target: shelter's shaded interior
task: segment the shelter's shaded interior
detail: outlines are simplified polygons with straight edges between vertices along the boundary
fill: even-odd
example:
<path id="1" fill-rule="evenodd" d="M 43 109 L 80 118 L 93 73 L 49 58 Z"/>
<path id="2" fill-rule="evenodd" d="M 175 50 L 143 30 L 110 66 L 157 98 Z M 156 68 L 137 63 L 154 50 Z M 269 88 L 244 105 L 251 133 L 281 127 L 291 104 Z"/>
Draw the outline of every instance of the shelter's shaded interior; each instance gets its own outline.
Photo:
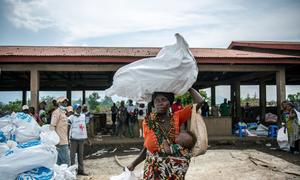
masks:
<path id="1" fill-rule="evenodd" d="M 39 74 L 40 84 L 39 86 L 41 91 L 44 90 L 50 91 L 63 90 L 103 90 L 111 86 L 113 80 L 113 76 L 115 72 L 111 71 L 103 72 L 67 72 L 45 71 L 41 71 Z M 241 82 L 241 85 L 259 85 L 260 81 L 264 81 L 268 85 L 276 85 L 276 72 L 199 72 L 197 80 L 193 87 L 200 88 L 207 88 L 212 86 L 223 85 L 230 85 L 237 81 Z M 30 72 L 17 71 L 3 71 L 0 75 L 0 91 L 10 91 L 23 90 L 30 91 Z M 300 65 L 294 65 L 292 66 L 286 66 L 286 85 L 300 85 Z"/>

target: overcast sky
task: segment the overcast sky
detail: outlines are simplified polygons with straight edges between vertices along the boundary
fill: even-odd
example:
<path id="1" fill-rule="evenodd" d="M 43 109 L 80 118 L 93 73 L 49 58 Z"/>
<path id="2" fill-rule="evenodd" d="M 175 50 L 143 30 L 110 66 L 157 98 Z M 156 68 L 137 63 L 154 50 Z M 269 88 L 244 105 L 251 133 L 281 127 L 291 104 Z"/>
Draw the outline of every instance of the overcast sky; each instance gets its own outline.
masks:
<path id="1" fill-rule="evenodd" d="M 58 45 L 126 47 L 161 47 L 175 43 L 174 34 L 178 32 L 183 35 L 191 47 L 222 48 L 227 48 L 231 41 L 236 40 L 263 40 L 300 41 L 300 0 L 294 0 L 184 0 L 150 0 L 105 0 L 7 0 L 0 0 L 0 45 Z M 248 92 L 252 96 L 258 87 L 246 87 L 240 94 L 245 97 Z M 0 92 L 0 101 L 6 102 L 11 99 L 19 96 L 12 95 L 8 96 Z M 287 92 L 300 92 L 300 86 L 287 86 Z M 274 90 L 268 90 L 268 95 L 272 99 L 277 99 Z M 226 91 L 222 91 L 220 97 L 226 97 Z"/>
<path id="2" fill-rule="evenodd" d="M 160 47 L 175 42 L 173 35 L 177 32 L 181 33 L 186 39 L 191 47 L 228 47 L 231 41 L 236 40 L 277 40 L 300 41 L 300 0 L 253 0 L 249 1 L 245 0 L 167 0 L 126 0 L 91 0 L 87 1 L 83 0 L 0 0 L 0 45 L 65 45 L 88 46 L 150 46 Z"/>

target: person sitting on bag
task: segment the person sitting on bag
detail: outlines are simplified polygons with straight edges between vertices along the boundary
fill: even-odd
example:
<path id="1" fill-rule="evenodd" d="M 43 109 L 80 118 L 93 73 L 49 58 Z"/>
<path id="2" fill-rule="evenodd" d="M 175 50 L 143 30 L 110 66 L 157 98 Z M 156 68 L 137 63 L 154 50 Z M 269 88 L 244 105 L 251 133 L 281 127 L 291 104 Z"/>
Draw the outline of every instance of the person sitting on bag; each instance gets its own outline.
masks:
<path id="1" fill-rule="evenodd" d="M 81 105 L 77 104 L 76 103 L 73 107 L 74 114 L 72 114 L 69 118 L 70 126 L 70 130 L 71 150 L 71 165 L 75 165 L 75 155 L 77 152 L 78 164 L 78 175 L 87 175 L 84 171 L 83 160 L 84 146 L 84 142 L 87 138 L 87 134 L 86 123 L 85 114 L 81 113 Z"/>
<path id="2" fill-rule="evenodd" d="M 190 153 L 184 154 L 179 157 L 174 156 L 166 153 L 164 149 L 163 142 L 164 139 L 168 139 L 171 145 L 175 144 L 175 138 L 180 132 L 180 125 L 184 123 L 191 118 L 192 112 L 192 105 L 189 105 L 182 109 L 174 113 L 170 112 L 170 108 L 174 100 L 174 93 L 159 92 L 155 92 L 152 96 L 152 100 L 154 107 L 153 111 L 150 115 L 146 117 L 143 123 L 144 133 L 144 147 L 139 155 L 127 168 L 132 172 L 136 166 L 145 160 L 144 169 L 144 179 L 184 179 L 184 178 L 189 166 L 191 155 L 190 157 Z M 196 90 L 191 88 L 189 91 L 191 94 L 195 103 L 197 104 L 197 112 L 200 107 L 203 100 L 200 95 Z"/>
<path id="3" fill-rule="evenodd" d="M 163 146 L 166 153 L 170 155 L 170 154 L 175 156 L 178 157 L 188 153 L 191 153 L 192 148 L 195 146 L 197 139 L 197 137 L 192 132 L 188 131 L 186 132 L 180 132 L 179 135 L 176 136 L 175 141 L 176 144 L 169 144 L 171 143 L 167 140 L 163 140 Z"/>

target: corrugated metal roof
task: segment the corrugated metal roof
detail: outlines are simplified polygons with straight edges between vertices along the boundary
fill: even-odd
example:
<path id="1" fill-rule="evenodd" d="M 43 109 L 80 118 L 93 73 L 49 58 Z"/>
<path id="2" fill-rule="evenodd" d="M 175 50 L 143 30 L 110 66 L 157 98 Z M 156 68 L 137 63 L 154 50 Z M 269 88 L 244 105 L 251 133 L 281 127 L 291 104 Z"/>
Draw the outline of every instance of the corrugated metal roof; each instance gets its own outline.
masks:
<path id="1" fill-rule="evenodd" d="M 155 56 L 159 52 L 160 48 L 151 48 L 118 47 L 75 47 L 39 46 L 0 46 L 0 56 L 72 56 L 89 56 L 120 57 L 148 57 Z M 281 55 L 277 54 L 265 53 L 251 52 L 238 50 L 213 48 L 190 48 L 191 51 L 196 58 L 251 58 L 291 58 L 296 59 L 300 58 L 300 56 Z"/>

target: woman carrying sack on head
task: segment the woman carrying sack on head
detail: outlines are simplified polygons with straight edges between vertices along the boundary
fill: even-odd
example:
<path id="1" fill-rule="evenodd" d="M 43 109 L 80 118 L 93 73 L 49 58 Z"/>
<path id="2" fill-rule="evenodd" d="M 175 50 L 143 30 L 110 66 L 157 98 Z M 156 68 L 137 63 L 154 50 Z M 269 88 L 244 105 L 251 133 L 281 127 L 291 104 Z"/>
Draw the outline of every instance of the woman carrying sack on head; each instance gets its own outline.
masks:
<path id="1" fill-rule="evenodd" d="M 184 179 L 186 172 L 187 172 L 192 154 L 191 151 L 181 151 L 181 149 L 172 149 L 172 152 L 181 152 L 179 157 L 165 152 L 163 141 L 164 143 L 166 139 L 169 142 L 170 146 L 176 148 L 175 143 L 175 138 L 180 132 L 180 125 L 184 123 L 191 118 L 192 112 L 192 107 L 193 106 L 189 105 L 182 109 L 174 113 L 170 112 L 170 108 L 174 100 L 174 93 L 156 92 L 152 94 L 152 100 L 154 107 L 154 111 L 148 116 L 147 116 L 143 124 L 144 132 L 144 147 L 142 151 L 139 155 L 127 168 L 132 172 L 136 166 L 145 160 L 144 171 L 143 179 Z M 196 90 L 191 88 L 189 91 L 193 97 L 193 101 L 197 104 L 196 108 L 197 112 L 203 101 L 200 95 Z"/>

